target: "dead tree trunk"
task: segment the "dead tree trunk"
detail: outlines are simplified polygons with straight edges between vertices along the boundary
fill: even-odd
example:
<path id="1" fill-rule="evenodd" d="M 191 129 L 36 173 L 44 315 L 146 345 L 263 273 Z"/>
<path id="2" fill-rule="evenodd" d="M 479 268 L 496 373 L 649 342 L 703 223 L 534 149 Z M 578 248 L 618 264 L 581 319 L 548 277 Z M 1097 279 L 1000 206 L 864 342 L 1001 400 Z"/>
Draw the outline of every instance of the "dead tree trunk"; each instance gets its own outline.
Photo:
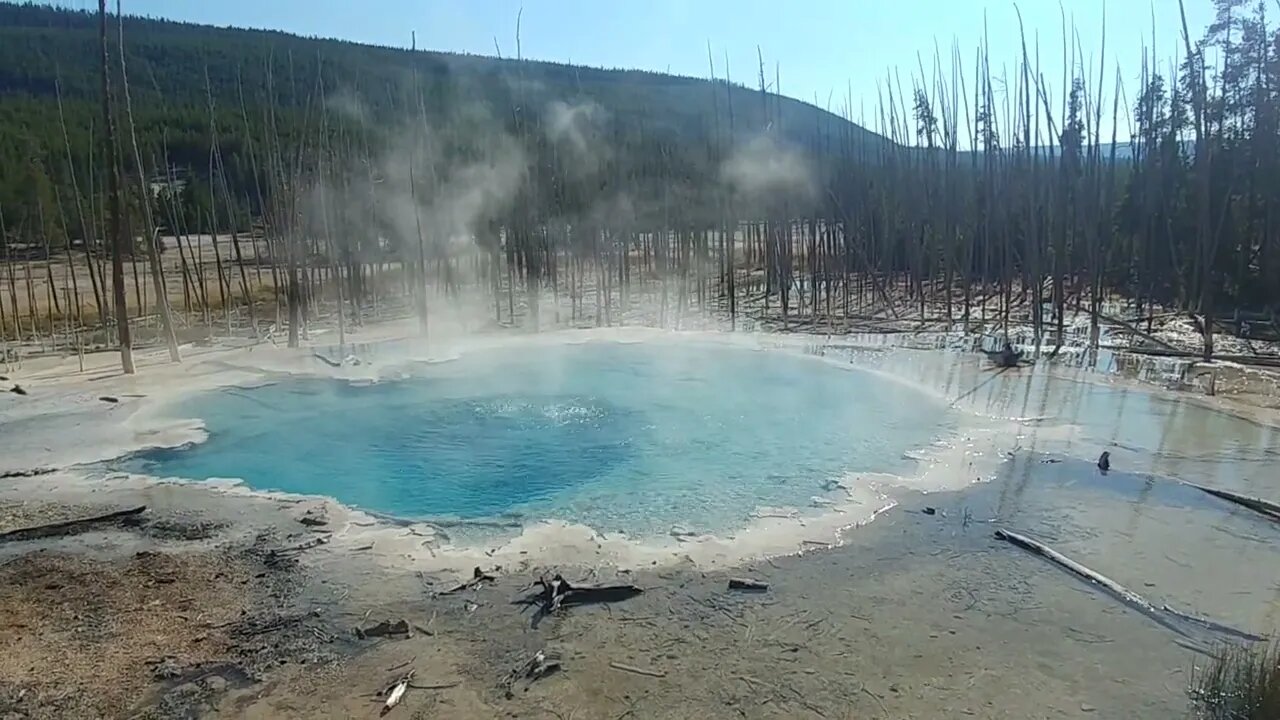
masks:
<path id="1" fill-rule="evenodd" d="M 104 137 L 111 208 L 109 226 L 112 244 L 112 285 L 114 306 L 121 357 L 122 372 L 130 374 L 135 373 L 129 327 L 123 264 L 124 240 L 122 224 L 124 208 L 121 201 L 119 168 L 115 143 L 115 130 L 110 98 L 109 55 L 106 37 L 106 0 L 99 0 L 99 32 L 102 57 L 101 74 L 102 108 L 105 131 Z"/>

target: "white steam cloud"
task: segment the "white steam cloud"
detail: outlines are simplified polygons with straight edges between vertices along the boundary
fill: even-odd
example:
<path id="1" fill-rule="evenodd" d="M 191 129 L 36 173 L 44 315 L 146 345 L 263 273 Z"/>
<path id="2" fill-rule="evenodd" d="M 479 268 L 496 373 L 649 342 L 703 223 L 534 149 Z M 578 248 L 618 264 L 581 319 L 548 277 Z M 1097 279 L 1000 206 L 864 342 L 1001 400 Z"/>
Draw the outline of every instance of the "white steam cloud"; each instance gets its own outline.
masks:
<path id="1" fill-rule="evenodd" d="M 544 116 L 544 131 L 548 139 L 567 156 L 566 166 L 581 173 L 595 171 L 611 157 L 611 148 L 603 139 L 607 112 L 593 101 L 571 105 L 558 99 L 547 104 Z"/>
<path id="2" fill-rule="evenodd" d="M 721 180 L 731 188 L 751 198 L 765 199 L 778 197 L 800 199 L 811 199 L 816 196 L 818 187 L 811 164 L 797 149 L 778 143 L 771 137 L 762 135 L 738 146 L 721 167 Z"/>

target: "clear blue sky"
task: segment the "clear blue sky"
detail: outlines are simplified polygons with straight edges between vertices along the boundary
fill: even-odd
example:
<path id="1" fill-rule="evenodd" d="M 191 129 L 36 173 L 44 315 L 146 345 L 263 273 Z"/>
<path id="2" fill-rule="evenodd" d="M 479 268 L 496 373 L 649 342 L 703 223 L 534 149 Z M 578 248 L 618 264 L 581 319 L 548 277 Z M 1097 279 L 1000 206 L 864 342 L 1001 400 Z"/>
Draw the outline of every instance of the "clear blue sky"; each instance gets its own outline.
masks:
<path id="1" fill-rule="evenodd" d="M 993 74 L 1005 63 L 1011 73 L 1020 51 L 1017 14 L 1012 0 L 799 0 L 790 4 L 762 0 L 123 0 L 124 12 L 219 25 L 276 29 L 301 34 L 408 48 L 411 31 L 416 30 L 419 48 L 492 55 L 497 43 L 505 57 L 516 54 L 516 17 L 522 6 L 521 43 L 524 57 L 607 67 L 648 69 L 697 76 L 708 75 L 707 48 L 709 42 L 719 76 L 727 53 L 733 78 L 754 86 L 757 72 L 757 45 L 763 53 L 770 81 L 778 64 L 783 94 L 839 109 L 851 93 L 855 121 L 864 102 L 868 125 L 872 125 L 878 83 L 895 67 L 908 93 L 920 53 L 929 72 L 936 40 L 946 65 L 953 40 L 959 44 L 971 84 L 973 55 L 982 38 L 985 14 L 992 51 Z M 1022 0 L 1018 3 L 1032 51 L 1038 33 L 1041 69 L 1057 95 L 1062 89 L 1062 12 L 1074 26 L 1096 85 L 1104 15 L 1106 20 L 1106 97 L 1119 62 L 1130 108 L 1138 90 L 1143 46 L 1153 44 L 1166 67 L 1183 47 L 1177 0 Z M 1212 18 L 1210 0 L 1185 0 L 1192 37 L 1199 37 Z M 60 4 L 83 9 L 96 7 L 96 0 L 61 0 Z"/>

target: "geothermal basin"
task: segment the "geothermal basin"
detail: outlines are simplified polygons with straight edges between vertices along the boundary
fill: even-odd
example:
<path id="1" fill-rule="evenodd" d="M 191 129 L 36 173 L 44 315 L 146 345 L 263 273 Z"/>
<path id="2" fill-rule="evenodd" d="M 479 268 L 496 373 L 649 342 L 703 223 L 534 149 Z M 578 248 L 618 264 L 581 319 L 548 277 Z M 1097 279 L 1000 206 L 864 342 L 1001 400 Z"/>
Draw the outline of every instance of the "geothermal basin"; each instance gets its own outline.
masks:
<path id="1" fill-rule="evenodd" d="M 215 388 L 171 403 L 162 412 L 175 418 L 200 418 L 209 436 L 204 442 L 134 454 L 122 466 L 145 475 L 192 479 L 233 478 L 256 490 L 331 497 L 354 508 L 404 519 L 443 518 L 519 522 L 554 518 L 636 538 L 667 536 L 672 532 L 727 533 L 762 515 L 819 514 L 836 503 L 828 494 L 866 486 L 863 477 L 910 476 L 919 471 L 917 459 L 954 434 L 960 416 L 942 397 L 855 365 L 791 351 L 695 340 L 541 343 L 468 351 L 447 362 L 405 363 L 377 382 L 327 377 L 292 377 L 255 388 Z"/>

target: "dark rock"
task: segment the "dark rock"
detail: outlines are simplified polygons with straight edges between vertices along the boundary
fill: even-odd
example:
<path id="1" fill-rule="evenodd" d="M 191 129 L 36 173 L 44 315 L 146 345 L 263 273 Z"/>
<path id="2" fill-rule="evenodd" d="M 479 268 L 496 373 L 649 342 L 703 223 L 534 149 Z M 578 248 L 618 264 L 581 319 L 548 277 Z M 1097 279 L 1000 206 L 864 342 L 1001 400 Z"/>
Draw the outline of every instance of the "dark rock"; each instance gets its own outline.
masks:
<path id="1" fill-rule="evenodd" d="M 212 675 L 203 679 L 202 683 L 210 692 L 219 693 L 223 692 L 228 687 L 228 681 L 224 678 L 218 675 Z"/>
<path id="2" fill-rule="evenodd" d="M 768 590 L 769 586 L 767 582 L 744 578 L 731 578 L 728 582 L 729 589 L 734 590 L 738 590 L 755 591 L 759 592 Z"/>
<path id="3" fill-rule="evenodd" d="M 318 527 L 327 525 L 329 521 L 327 514 L 323 508 L 313 508 L 306 511 L 298 520 L 302 525 L 310 527 Z"/>
<path id="4" fill-rule="evenodd" d="M 403 619 L 395 621 L 384 620 L 375 625 L 368 628 L 357 628 L 355 632 L 358 638 L 362 639 L 395 635 L 404 635 L 407 637 L 411 634 L 409 623 Z"/>

